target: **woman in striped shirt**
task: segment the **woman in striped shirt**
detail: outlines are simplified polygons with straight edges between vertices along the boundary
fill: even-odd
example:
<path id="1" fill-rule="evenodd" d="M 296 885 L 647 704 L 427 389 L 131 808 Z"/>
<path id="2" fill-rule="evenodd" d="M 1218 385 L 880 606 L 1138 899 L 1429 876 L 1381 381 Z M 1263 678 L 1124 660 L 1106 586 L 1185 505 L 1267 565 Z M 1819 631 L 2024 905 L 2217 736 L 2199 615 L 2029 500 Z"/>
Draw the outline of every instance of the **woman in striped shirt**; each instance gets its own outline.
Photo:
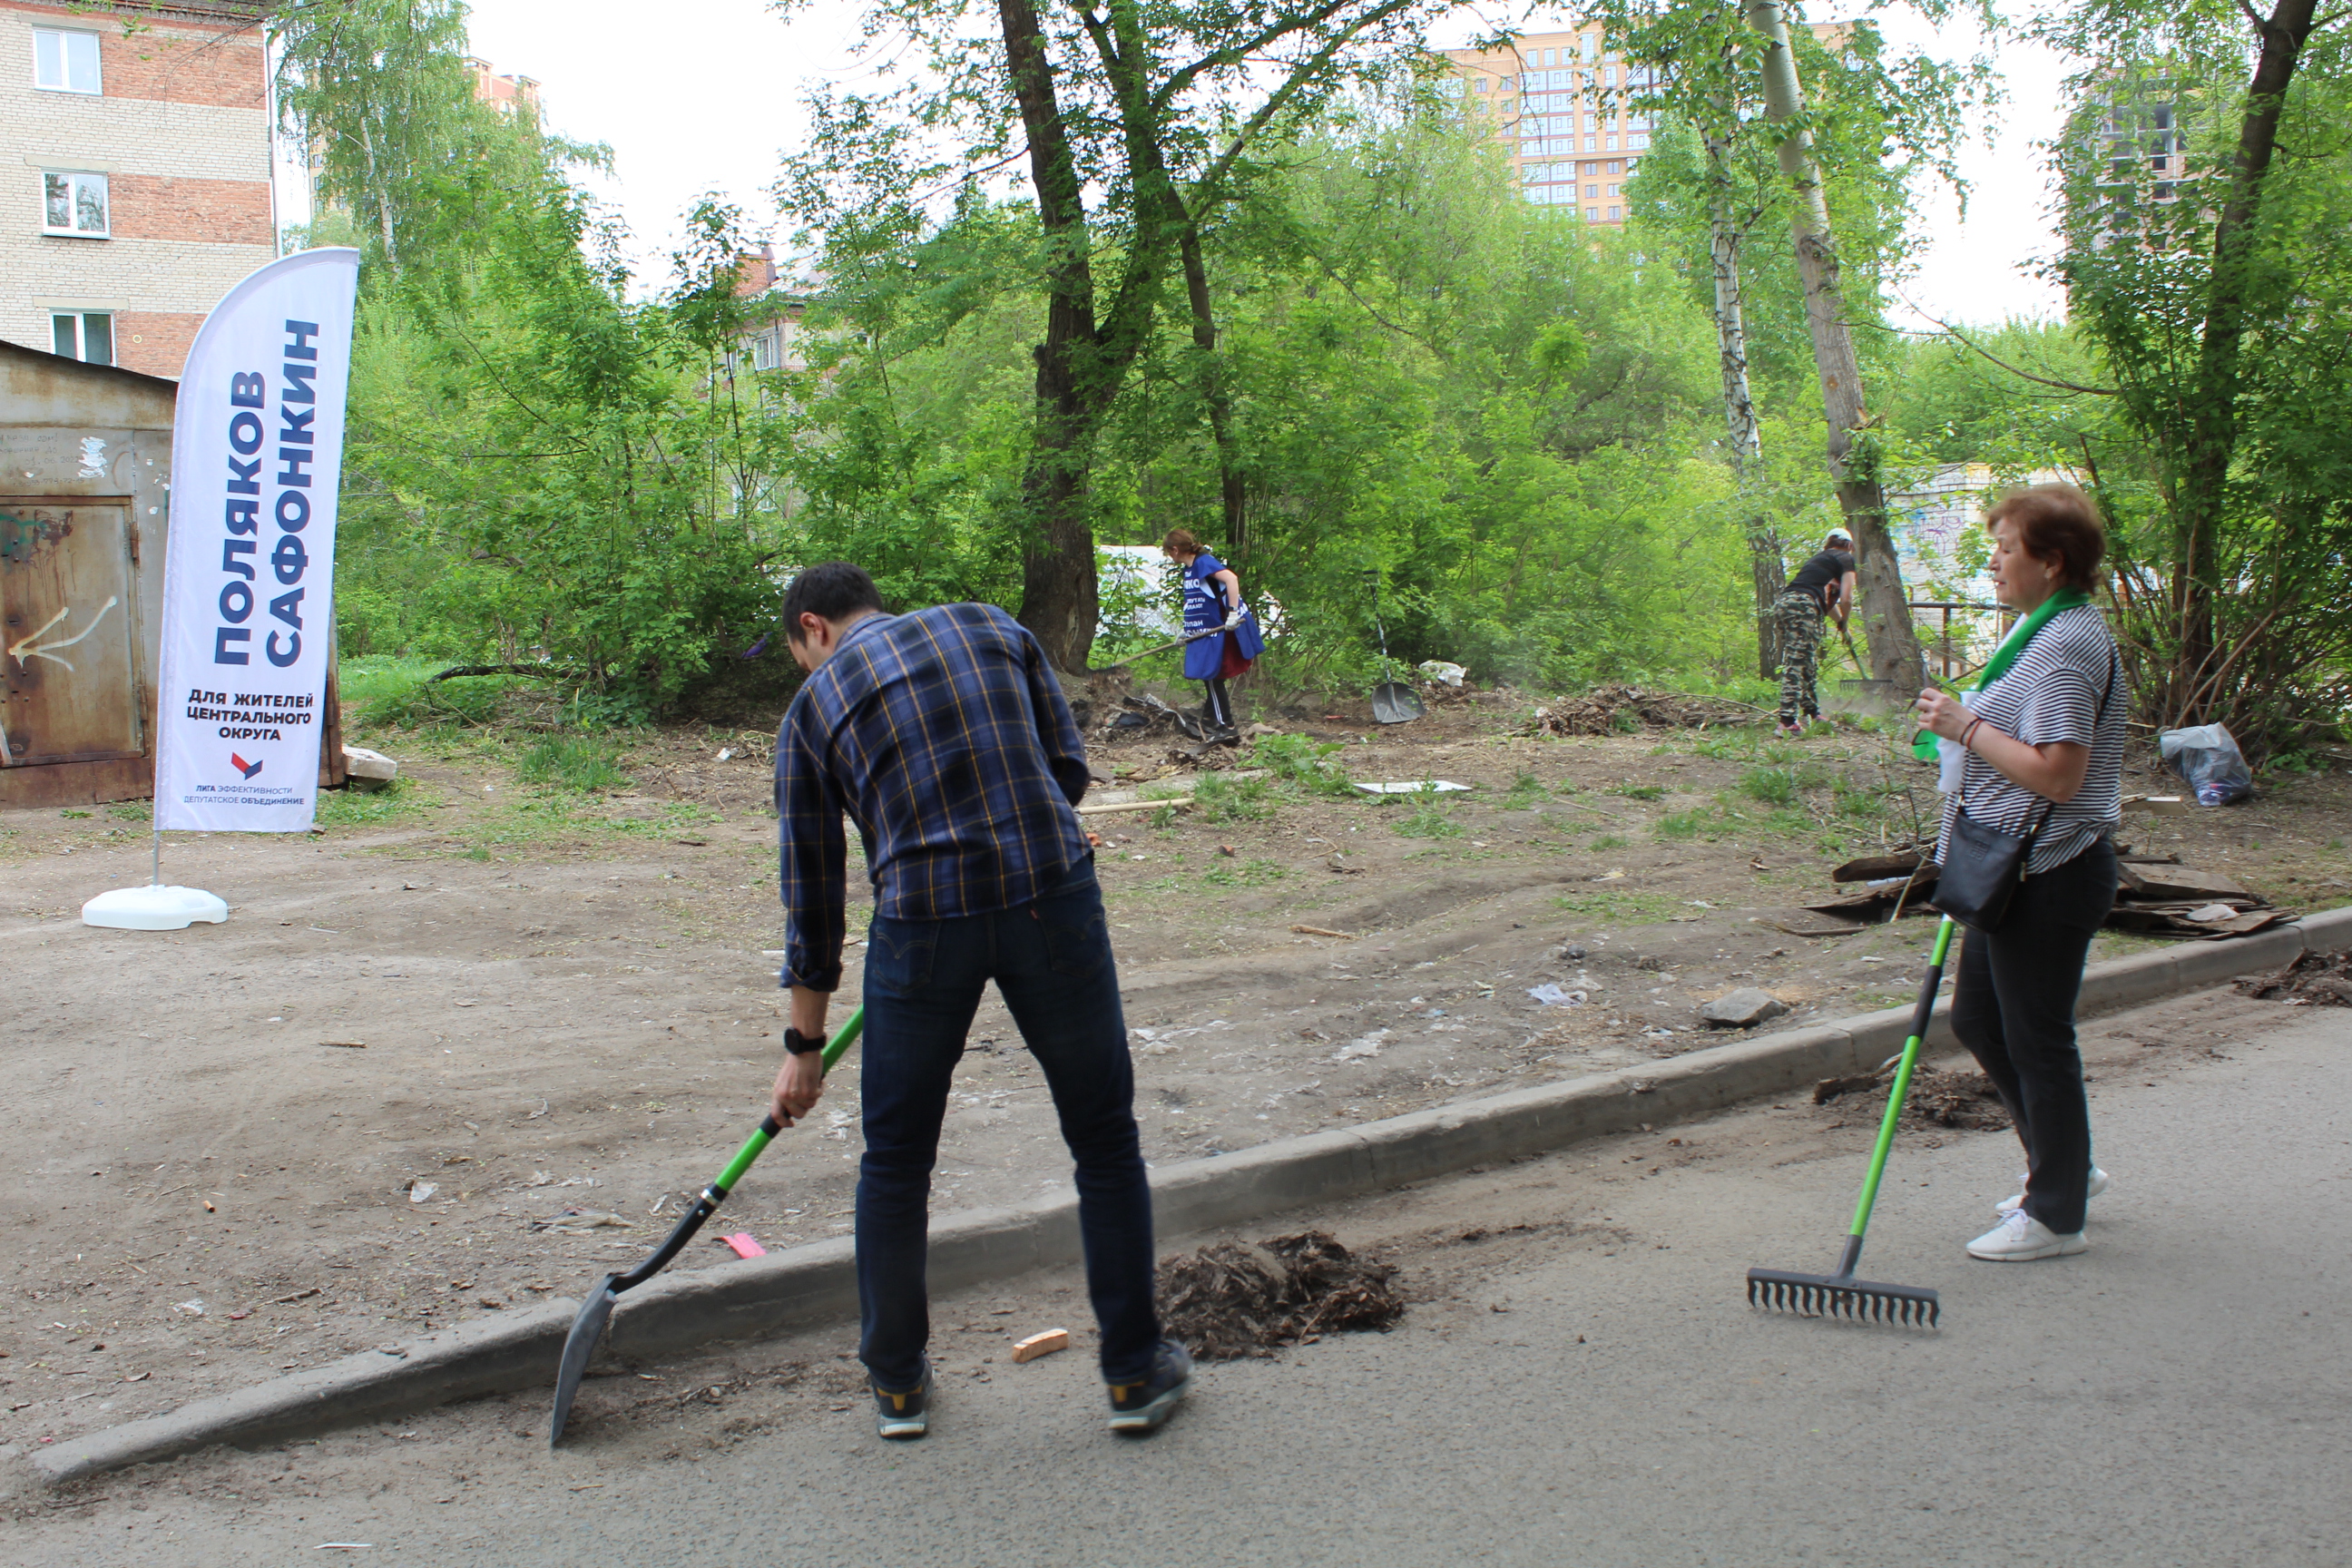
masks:
<path id="1" fill-rule="evenodd" d="M 2029 1162 L 2022 1192 L 1995 1207 L 2001 1223 L 1968 1245 L 1973 1258 L 2023 1262 L 2084 1252 L 2084 1205 L 2108 1184 L 2091 1160 L 2090 1129 L 2074 1016 L 2087 949 L 2115 900 L 2118 871 L 2109 834 L 2120 820 L 2120 781 L 2127 704 L 2116 643 L 2089 597 L 2105 546 L 2092 502 L 2073 486 L 2047 485 L 2008 496 L 1992 508 L 1986 522 L 1994 542 L 1990 568 L 2001 604 L 2026 616 L 2024 647 L 1995 656 L 1993 679 L 1960 701 L 1931 689 L 1916 704 L 1926 728 L 1965 749 L 1958 788 L 1947 798 L 1937 858 L 1943 861 L 1958 812 L 2012 837 L 2033 836 L 2025 875 L 1996 931 L 1968 931 L 1954 986 L 1952 1025 L 2010 1109 Z"/>

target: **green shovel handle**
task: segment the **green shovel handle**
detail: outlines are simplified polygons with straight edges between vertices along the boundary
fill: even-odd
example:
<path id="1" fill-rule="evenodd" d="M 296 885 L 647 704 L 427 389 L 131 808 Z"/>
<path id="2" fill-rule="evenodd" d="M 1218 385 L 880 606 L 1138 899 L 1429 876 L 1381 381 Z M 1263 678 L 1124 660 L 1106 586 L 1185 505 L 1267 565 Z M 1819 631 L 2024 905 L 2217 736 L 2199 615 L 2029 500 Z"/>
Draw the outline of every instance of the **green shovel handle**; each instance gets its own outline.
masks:
<path id="1" fill-rule="evenodd" d="M 715 1191 L 722 1197 L 736 1185 L 773 1139 L 784 1130 L 771 1112 L 731 1159 L 712 1185 Z M 823 1050 L 821 1059 L 824 1069 L 828 1073 L 862 1033 L 866 1016 L 862 1005 L 853 1012 Z"/>

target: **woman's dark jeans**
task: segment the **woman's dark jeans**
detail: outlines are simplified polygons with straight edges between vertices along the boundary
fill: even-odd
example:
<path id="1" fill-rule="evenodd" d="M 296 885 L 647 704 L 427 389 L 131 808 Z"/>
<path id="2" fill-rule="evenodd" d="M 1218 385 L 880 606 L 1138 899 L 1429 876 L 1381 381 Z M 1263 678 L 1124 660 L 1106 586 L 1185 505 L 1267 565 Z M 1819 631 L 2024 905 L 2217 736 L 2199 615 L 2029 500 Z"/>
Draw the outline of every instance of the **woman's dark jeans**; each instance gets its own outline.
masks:
<path id="1" fill-rule="evenodd" d="M 1101 1335 L 1100 1365 L 1107 1382 L 1145 1380 L 1160 1334 L 1156 1313 L 1150 1194 L 1132 1109 L 1133 1074 L 1102 900 L 1089 858 L 1037 902 L 994 913 L 941 921 L 873 920 L 865 973 L 861 1080 L 866 1147 L 856 1199 L 856 1262 L 862 1320 L 860 1356 L 877 1386 L 897 1392 L 919 1384 L 929 1331 L 926 1273 L 929 1191 L 952 1077 L 985 983 L 992 979 L 1049 1085 L 1064 1139 L 1074 1157 L 1088 1289 Z"/>
<path id="2" fill-rule="evenodd" d="M 2083 1230 L 2092 1142 L 2074 1016 L 2088 946 L 2113 904 L 2117 883 L 2116 858 L 2112 844 L 2104 837 L 2080 856 L 2020 883 L 2003 924 L 1992 934 L 1967 931 L 1956 979 L 1951 1021 L 1956 1035 L 1973 1054 L 2011 1112 L 2029 1162 L 2024 1212 L 2062 1236 Z"/>

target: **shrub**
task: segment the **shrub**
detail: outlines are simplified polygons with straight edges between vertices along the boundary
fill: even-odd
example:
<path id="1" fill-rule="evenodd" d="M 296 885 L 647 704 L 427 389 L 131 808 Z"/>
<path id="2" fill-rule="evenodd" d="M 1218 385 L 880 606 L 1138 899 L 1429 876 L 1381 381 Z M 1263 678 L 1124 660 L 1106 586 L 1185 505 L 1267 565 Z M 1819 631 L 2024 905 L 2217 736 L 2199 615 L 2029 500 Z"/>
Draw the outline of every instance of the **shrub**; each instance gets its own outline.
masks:
<path id="1" fill-rule="evenodd" d="M 518 774 L 523 781 L 583 791 L 608 790 L 629 783 L 628 776 L 620 766 L 618 743 L 605 737 L 572 732 L 561 732 L 541 738 L 524 752 L 518 764 Z"/>

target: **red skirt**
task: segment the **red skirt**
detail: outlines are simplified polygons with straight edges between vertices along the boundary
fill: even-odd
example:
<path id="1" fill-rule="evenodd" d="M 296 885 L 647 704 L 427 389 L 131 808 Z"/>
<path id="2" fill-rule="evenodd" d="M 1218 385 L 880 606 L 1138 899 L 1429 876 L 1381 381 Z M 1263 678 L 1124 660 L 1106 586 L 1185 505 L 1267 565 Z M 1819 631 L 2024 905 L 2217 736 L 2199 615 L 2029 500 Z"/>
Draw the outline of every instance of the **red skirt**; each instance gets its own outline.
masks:
<path id="1" fill-rule="evenodd" d="M 1229 631 L 1224 637 L 1222 652 L 1222 661 L 1219 675 L 1221 679 L 1231 679 L 1245 673 L 1251 668 L 1255 660 L 1243 656 L 1239 650 L 1238 639 Z"/>

